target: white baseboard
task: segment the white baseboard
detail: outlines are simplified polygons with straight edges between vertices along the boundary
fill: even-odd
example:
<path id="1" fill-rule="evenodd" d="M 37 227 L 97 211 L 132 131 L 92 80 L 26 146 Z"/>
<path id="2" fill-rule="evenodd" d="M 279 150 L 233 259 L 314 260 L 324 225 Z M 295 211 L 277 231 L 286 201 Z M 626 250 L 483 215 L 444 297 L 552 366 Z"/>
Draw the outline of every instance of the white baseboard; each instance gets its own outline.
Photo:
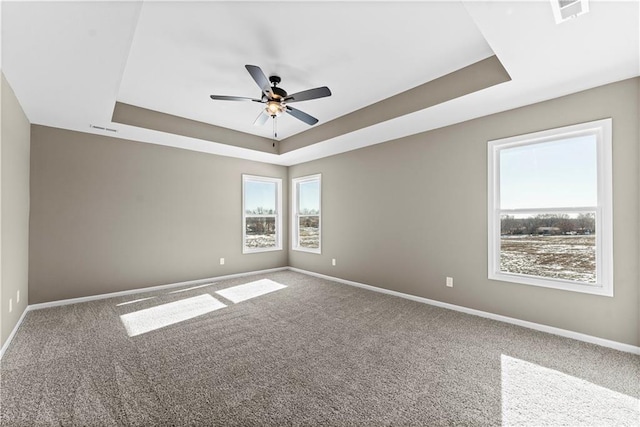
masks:
<path id="1" fill-rule="evenodd" d="M 552 334 L 598 345 L 629 353 L 640 355 L 640 347 L 601 338 L 563 329 L 505 316 L 429 299 L 373 286 L 296 268 L 289 266 L 289 270 L 332 281 L 369 290 L 419 302 L 473 315 L 516 325 Z"/>
<path id="2" fill-rule="evenodd" d="M 89 296 L 48 302 L 29 305 L 29 310 L 34 310 L 67 305 L 104 299 L 135 294 L 186 286 L 198 285 L 218 281 L 253 275 L 269 273 L 288 269 L 288 267 L 280 267 L 278 268 L 268 269 L 228 275 L 182 282 L 148 287 Z"/>
<path id="3" fill-rule="evenodd" d="M 25 317 L 27 312 L 31 310 L 29 306 L 27 306 L 22 313 L 18 321 L 13 329 L 9 335 L 3 346 L 0 349 L 0 361 L 16 333 L 23 321 Z"/>

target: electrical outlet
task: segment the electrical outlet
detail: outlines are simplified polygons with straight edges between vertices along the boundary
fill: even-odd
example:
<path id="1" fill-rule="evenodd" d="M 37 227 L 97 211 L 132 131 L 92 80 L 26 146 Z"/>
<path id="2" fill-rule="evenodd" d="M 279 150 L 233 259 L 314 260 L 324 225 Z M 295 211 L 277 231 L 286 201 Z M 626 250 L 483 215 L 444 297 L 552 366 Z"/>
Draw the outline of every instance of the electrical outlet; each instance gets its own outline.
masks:
<path id="1" fill-rule="evenodd" d="M 9 311 L 11 314 L 12 310 L 12 298 L 10 298 L 9 301 Z"/>
<path id="2" fill-rule="evenodd" d="M 336 259 L 334 259 L 336 258 L 332 259 L 332 266 L 336 266 Z"/>
<path id="3" fill-rule="evenodd" d="M 449 287 L 453 287 L 453 278 L 451 277 L 446 277 L 446 286 Z"/>
<path id="4" fill-rule="evenodd" d="M 16 304 L 17 303 L 21 302 L 20 301 L 20 290 L 17 290 Z"/>
<path id="5" fill-rule="evenodd" d="M 220 265 L 224 265 L 225 263 L 225 258 L 220 258 Z"/>

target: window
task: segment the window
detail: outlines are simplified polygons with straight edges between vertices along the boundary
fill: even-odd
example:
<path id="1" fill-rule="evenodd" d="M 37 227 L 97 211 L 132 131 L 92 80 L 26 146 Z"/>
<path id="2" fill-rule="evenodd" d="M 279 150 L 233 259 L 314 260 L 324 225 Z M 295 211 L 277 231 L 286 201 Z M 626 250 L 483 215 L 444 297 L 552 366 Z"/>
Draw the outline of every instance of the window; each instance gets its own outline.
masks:
<path id="1" fill-rule="evenodd" d="M 557 129 L 492 141 L 488 142 L 488 224 L 489 238 L 488 275 L 490 279 L 603 295 L 613 296 L 612 225 L 611 118 Z"/>
<path id="2" fill-rule="evenodd" d="M 282 229 L 281 208 L 282 204 L 281 193 L 282 180 L 278 178 L 272 178 L 243 175 L 243 253 L 249 253 L 278 250 L 282 250 Z"/>
<path id="3" fill-rule="evenodd" d="M 292 200 L 293 211 L 292 220 L 292 249 L 302 251 L 317 253 L 321 253 L 321 175 L 316 175 L 298 178 L 292 180 L 292 191 L 293 195 Z"/>

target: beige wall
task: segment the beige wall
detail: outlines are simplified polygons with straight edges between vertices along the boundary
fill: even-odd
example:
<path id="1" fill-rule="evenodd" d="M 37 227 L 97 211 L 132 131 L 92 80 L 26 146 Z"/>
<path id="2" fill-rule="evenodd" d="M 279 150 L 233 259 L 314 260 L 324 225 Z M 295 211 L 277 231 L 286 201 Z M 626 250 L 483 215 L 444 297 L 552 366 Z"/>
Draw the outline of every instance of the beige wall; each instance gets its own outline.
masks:
<path id="1" fill-rule="evenodd" d="M 29 185 L 30 125 L 13 91 L 2 73 L 1 80 L 1 113 L 0 174 L 1 178 L 0 199 L 0 247 L 0 347 L 2 347 L 26 308 L 28 300 L 28 259 L 29 227 Z M 12 299 L 13 309 L 9 313 L 9 299 Z M 20 302 L 17 301 L 17 291 L 20 291 Z"/>
<path id="2" fill-rule="evenodd" d="M 287 250 L 243 255 L 241 232 L 241 177 L 243 173 L 283 178 L 283 195 L 288 194 L 286 167 L 253 162 L 161 146 L 34 125 L 32 129 L 31 180 L 30 299 L 31 304 L 264 269 L 287 266 Z M 225 258 L 225 266 L 218 265 L 221 257 Z"/>
<path id="3" fill-rule="evenodd" d="M 291 167 L 289 171 L 289 179 L 322 172 L 322 219 L 323 235 L 321 255 L 290 251 L 289 260 L 291 266 L 397 291 L 578 332 L 639 346 L 639 184 L 639 80 L 638 78 L 390 142 Z M 583 122 L 613 117 L 614 255 L 615 297 L 605 297 L 497 281 L 487 280 L 487 141 L 500 138 Z M 445 276 L 454 277 L 454 288 L 445 288 Z M 337 258 L 337 266 L 331 267 L 331 258 Z"/>

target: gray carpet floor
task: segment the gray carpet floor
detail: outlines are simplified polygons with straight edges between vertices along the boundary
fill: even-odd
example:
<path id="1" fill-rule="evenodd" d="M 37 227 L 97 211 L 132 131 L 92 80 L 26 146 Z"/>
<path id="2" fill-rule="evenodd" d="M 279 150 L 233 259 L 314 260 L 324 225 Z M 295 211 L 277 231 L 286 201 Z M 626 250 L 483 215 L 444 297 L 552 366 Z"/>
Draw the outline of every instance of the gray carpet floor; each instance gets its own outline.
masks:
<path id="1" fill-rule="evenodd" d="M 640 357 L 610 349 L 336 283 L 286 270 L 266 275 L 240 278 L 177 292 L 171 289 L 29 312 L 0 364 L 0 423 L 7 426 L 216 425 L 224 426 L 287 425 L 373 426 L 390 425 L 640 425 Z M 284 286 L 269 293 L 236 299 L 221 291 L 264 278 Z M 209 312 L 168 325 L 162 318 L 176 318 L 183 311 L 214 307 Z M 135 322 L 143 325 L 130 337 Z"/>

